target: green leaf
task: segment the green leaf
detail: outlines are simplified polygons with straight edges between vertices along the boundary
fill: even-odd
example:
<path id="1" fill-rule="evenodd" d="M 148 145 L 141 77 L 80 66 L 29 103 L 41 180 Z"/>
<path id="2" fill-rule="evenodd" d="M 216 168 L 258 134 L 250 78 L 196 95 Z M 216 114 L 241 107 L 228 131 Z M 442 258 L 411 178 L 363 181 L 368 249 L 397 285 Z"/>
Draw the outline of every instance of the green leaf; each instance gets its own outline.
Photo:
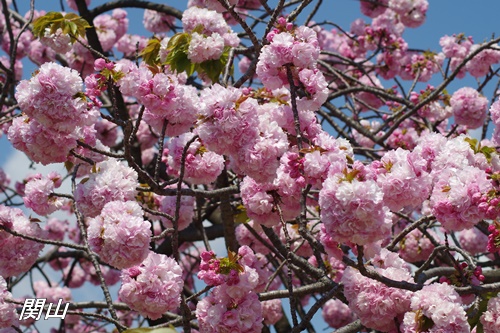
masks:
<path id="1" fill-rule="evenodd" d="M 491 163 L 492 154 L 496 153 L 496 149 L 493 147 L 483 146 L 479 143 L 477 139 L 467 137 L 463 140 L 469 143 L 470 147 L 474 152 L 476 154 L 480 153 L 484 155 L 489 163 L 490 161 Z"/>
<path id="2" fill-rule="evenodd" d="M 187 53 L 182 50 L 174 49 L 168 54 L 166 60 L 166 64 L 170 65 L 171 69 L 180 73 L 181 72 L 186 71 L 188 76 L 190 76 L 194 73 L 196 66 L 188 58 Z"/>
<path id="3" fill-rule="evenodd" d="M 177 33 L 168 41 L 167 49 L 169 52 L 166 59 L 165 64 L 169 65 L 173 71 L 181 72 L 185 71 L 189 77 L 191 76 L 197 68 L 198 66 L 190 61 L 188 57 L 188 52 L 189 46 L 191 39 L 191 35 L 188 33 Z"/>
<path id="4" fill-rule="evenodd" d="M 224 67 L 222 66 L 221 65 L 219 60 L 208 60 L 210 61 L 201 62 L 200 67 L 205 74 L 210 78 L 213 83 L 215 83 L 219 82 L 219 78 L 222 71 Z"/>
<path id="5" fill-rule="evenodd" d="M 242 223 L 246 223 L 249 219 L 246 208 L 242 205 L 238 205 L 236 208 L 237 211 L 234 217 L 235 224 L 236 223 L 240 224 Z"/>
<path id="6" fill-rule="evenodd" d="M 199 65 L 203 72 L 211 79 L 213 83 L 219 82 L 219 78 L 224 70 L 228 60 L 229 52 L 230 47 L 225 47 L 224 51 L 219 59 L 211 60 L 203 62 Z"/>
<path id="7" fill-rule="evenodd" d="M 61 29 L 63 34 L 70 35 L 72 43 L 76 42 L 76 38 L 85 36 L 85 30 L 91 27 L 86 20 L 74 13 L 69 13 L 63 16 L 60 12 L 50 12 L 45 15 L 38 18 L 33 22 L 33 33 L 36 37 L 41 38 L 45 36 L 46 29 L 49 29 L 50 34 L 54 34 L 59 29 Z"/>
<path id="8" fill-rule="evenodd" d="M 199 34 L 203 34 L 204 29 L 205 29 L 203 25 L 202 24 L 198 24 L 191 32 L 191 33 L 195 33 L 195 32 Z"/>
<path id="9" fill-rule="evenodd" d="M 80 184 L 84 184 L 90 180 L 90 178 L 88 177 L 83 178 L 80 182 Z"/>
<path id="10" fill-rule="evenodd" d="M 241 257 L 235 253 L 229 250 L 228 251 L 228 257 L 224 258 L 219 258 L 220 265 L 219 268 L 219 273 L 226 275 L 230 274 L 232 270 L 234 270 L 238 272 L 244 272 L 244 267 L 238 263 L 238 261 Z"/>
<path id="11" fill-rule="evenodd" d="M 485 156 L 488 162 L 491 162 L 492 154 L 495 153 L 496 153 L 496 149 L 493 147 L 484 146 L 480 148 L 480 152 Z"/>
<path id="12" fill-rule="evenodd" d="M 68 173 L 69 172 L 70 172 L 74 166 L 75 165 L 71 162 L 69 161 L 65 161 L 67 162 L 64 162 L 64 166 Z"/>
<path id="13" fill-rule="evenodd" d="M 190 41 L 190 35 L 187 33 L 178 33 L 171 37 L 167 45 L 167 50 L 171 51 L 177 49 L 181 49 L 187 51 Z"/>
<path id="14" fill-rule="evenodd" d="M 45 15 L 37 18 L 37 19 L 33 21 L 33 32 L 35 36 L 40 37 L 38 38 L 43 37 L 45 33 L 45 29 L 49 27 L 54 23 L 59 20 L 62 20 L 63 18 L 62 14 L 58 12 L 50 12 Z"/>
<path id="15" fill-rule="evenodd" d="M 71 97 L 74 99 L 75 99 L 79 98 L 85 101 L 86 101 L 87 95 L 86 97 L 85 93 L 81 92 L 78 92 Z"/>
<path id="16" fill-rule="evenodd" d="M 469 143 L 471 149 L 476 153 L 478 152 L 478 140 L 473 138 L 467 137 L 463 139 L 465 140 L 468 144 Z"/>
<path id="17" fill-rule="evenodd" d="M 123 72 L 119 71 L 115 71 L 112 76 L 113 81 L 116 82 L 118 81 L 126 75 Z"/>
<path id="18" fill-rule="evenodd" d="M 423 313 L 420 309 L 416 311 L 415 316 L 415 321 L 417 325 L 416 333 L 428 331 L 430 329 L 434 326 L 434 323 L 431 318 L 426 317 Z"/>
<path id="19" fill-rule="evenodd" d="M 159 64 L 159 53 L 161 45 L 161 44 L 160 40 L 156 38 L 153 38 L 149 40 L 147 45 L 144 49 L 140 54 L 145 62 L 149 65 L 151 66 L 155 66 Z"/>

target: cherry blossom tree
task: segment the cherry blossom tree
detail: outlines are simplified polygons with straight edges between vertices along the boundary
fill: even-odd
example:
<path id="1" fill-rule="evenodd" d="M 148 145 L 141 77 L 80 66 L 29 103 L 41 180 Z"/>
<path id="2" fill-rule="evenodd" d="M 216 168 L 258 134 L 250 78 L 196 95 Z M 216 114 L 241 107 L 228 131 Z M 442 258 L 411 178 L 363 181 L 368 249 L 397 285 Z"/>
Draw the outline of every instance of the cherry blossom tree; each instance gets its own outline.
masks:
<path id="1" fill-rule="evenodd" d="M 44 332 L 34 317 L 23 317 L 29 299 L 45 299 L 40 315 L 51 315 L 47 307 L 60 301 L 69 306 L 50 332 L 203 332 L 321 332 L 328 326 L 340 333 L 355 332 L 500 332 L 500 282 L 500 112 L 500 37 L 480 42 L 459 32 L 439 38 L 440 50 L 419 50 L 405 42 L 404 31 L 424 25 L 429 4 L 427 0 L 360 0 L 360 17 L 349 28 L 317 19 L 317 13 L 328 8 L 327 2 L 307 0 L 190 0 L 174 6 L 161 2 L 133 0 L 92 2 L 81 0 L 60 1 L 58 12 L 32 0 L 28 12 L 19 12 L 16 0 L 1 0 L 0 134 L 34 166 L 46 166 L 47 172 L 33 172 L 14 180 L 0 168 L 0 332 Z M 143 31 L 132 31 L 130 10 L 141 11 Z M 91 297 L 91 301 L 78 299 L 81 293 Z"/>

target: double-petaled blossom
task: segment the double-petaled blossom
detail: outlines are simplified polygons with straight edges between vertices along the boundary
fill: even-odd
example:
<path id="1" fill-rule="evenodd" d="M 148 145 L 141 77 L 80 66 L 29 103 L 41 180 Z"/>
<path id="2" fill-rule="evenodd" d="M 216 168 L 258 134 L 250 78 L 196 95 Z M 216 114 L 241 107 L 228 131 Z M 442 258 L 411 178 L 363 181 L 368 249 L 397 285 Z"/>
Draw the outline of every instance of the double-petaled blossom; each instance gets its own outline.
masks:
<path id="1" fill-rule="evenodd" d="M 483 96 L 475 89 L 467 87 L 463 87 L 456 91 L 452 96 L 450 100 L 451 109 L 453 113 L 456 124 L 464 125 L 471 129 L 474 129 L 482 126 L 486 118 L 487 113 L 488 102 L 487 98 Z"/>
<path id="2" fill-rule="evenodd" d="M 42 65 L 37 73 L 29 80 L 24 80 L 18 85 L 16 95 L 20 108 L 26 116 L 14 120 L 9 132 L 8 136 L 14 147 L 26 153 L 33 161 L 47 164 L 65 161 L 70 150 L 77 146 L 76 140 L 83 136 L 84 128 L 93 125 L 98 115 L 97 109 L 89 106 L 83 97 L 83 81 L 78 72 L 51 62 Z"/>
<path id="3" fill-rule="evenodd" d="M 29 117 L 34 119 L 47 128 L 56 131 L 67 134 L 74 131 L 75 127 L 88 126 L 93 125 L 97 117 L 97 111 L 92 109 L 88 110 L 86 101 L 79 95 L 83 90 L 83 81 L 77 71 L 67 68 L 55 63 L 45 63 L 39 69 L 38 73 L 29 80 L 23 80 L 17 87 L 16 98 L 22 111 Z"/>
<path id="4" fill-rule="evenodd" d="M 148 256 L 149 250 L 149 244 L 151 240 L 151 223 L 143 219 L 143 210 L 136 201 L 112 201 L 105 204 L 99 215 L 94 218 L 89 220 L 88 235 L 89 246 L 100 256 L 103 261 L 119 269 L 128 268 L 139 264 Z"/>
<path id="5" fill-rule="evenodd" d="M 451 231 L 458 231 L 471 228 L 480 221 L 485 218 L 485 212 L 478 208 L 483 195 L 493 188 L 484 171 L 472 166 L 465 166 L 459 169 L 450 168 L 440 172 L 434 185 L 434 188 L 430 197 L 430 206 L 434 215 L 446 230 Z"/>
<path id="6" fill-rule="evenodd" d="M 497 296 L 490 299 L 488 302 L 486 311 L 481 316 L 480 320 L 483 326 L 484 333 L 494 333 L 500 331 L 500 297 Z"/>
<path id="7" fill-rule="evenodd" d="M 34 178 L 26 183 L 24 199 L 25 206 L 31 209 L 36 213 L 40 215 L 48 215 L 61 208 L 63 204 L 63 199 L 53 195 L 54 189 L 61 185 L 62 178 L 59 174 L 52 172 L 46 177 Z"/>
<path id="8" fill-rule="evenodd" d="M 361 245 L 372 243 L 385 238 L 389 235 L 392 224 L 392 215 L 388 208 L 384 202 L 384 193 L 382 189 L 375 180 L 370 179 L 362 180 L 357 178 L 358 170 L 347 171 L 346 168 L 344 172 L 333 173 L 324 181 L 323 186 L 319 194 L 319 203 L 321 210 L 321 218 L 324 224 L 326 231 L 334 241 L 343 242 L 352 242 Z"/>
<path id="9" fill-rule="evenodd" d="M 159 319 L 166 311 L 174 311 L 179 307 L 181 299 L 181 294 L 184 284 L 182 277 L 182 269 L 174 259 L 162 254 L 150 252 L 146 259 L 140 264 L 130 268 L 123 270 L 121 275 L 122 285 L 118 293 L 121 300 L 125 302 L 131 309 L 150 319 Z"/>
<path id="10" fill-rule="evenodd" d="M 8 301 L 13 299 L 12 295 L 7 288 L 7 284 L 4 278 L 0 275 L 0 329 L 7 328 L 13 325 L 16 325 L 18 320 L 18 315 L 16 311 L 16 305 L 13 303 L 9 303 Z"/>
<path id="11" fill-rule="evenodd" d="M 466 333 L 470 333 L 470 327 L 467 321 L 467 314 L 462 306 L 460 297 L 451 285 L 446 284 L 434 283 L 425 286 L 411 296 L 411 303 L 410 307 L 412 311 L 408 311 L 404 316 L 400 329 L 404 333 L 417 332 L 422 327 L 430 327 L 425 332 L 432 333 L 445 332 Z"/>
<path id="12" fill-rule="evenodd" d="M 500 51 L 492 49 L 485 49 L 481 51 L 467 62 L 466 67 L 467 71 L 474 77 L 478 78 L 484 76 L 489 73 L 491 66 L 500 62 Z M 477 44 L 473 44 L 469 50 L 469 54 L 478 50 L 481 45 Z"/>
<path id="13" fill-rule="evenodd" d="M 236 33 L 232 31 L 223 16 L 223 15 L 215 11 L 204 8 L 191 7 L 184 11 L 182 18 L 182 25 L 185 32 L 193 32 L 196 28 L 200 26 L 202 27 L 201 34 L 208 36 L 216 33 L 222 37 L 224 41 L 224 45 L 234 47 L 238 46 L 239 42 L 239 39 Z"/>
<path id="14" fill-rule="evenodd" d="M 37 259 L 40 252 L 43 248 L 45 244 L 12 235 L 4 230 L 0 230 L 0 248 L 3 248 L 0 252 L 0 275 L 5 278 L 18 275 L 29 270 Z M 20 209 L 0 205 L 0 225 L 23 235 L 34 237 L 44 238 L 46 234 L 37 223 L 32 223 L 23 213 Z"/>
<path id="15" fill-rule="evenodd" d="M 138 67 L 132 64 L 123 67 L 126 76 L 119 80 L 120 91 L 124 94 L 136 98 L 140 103 L 146 107 L 143 119 L 149 125 L 158 133 L 161 133 L 164 122 L 166 122 L 166 135 L 171 136 L 176 136 L 186 132 L 194 125 L 200 105 L 200 100 L 198 96 L 197 91 L 193 86 L 186 85 L 184 79 L 181 75 L 177 75 L 170 73 L 154 73 L 143 63 Z"/>
<path id="16" fill-rule="evenodd" d="M 210 285 L 216 286 L 211 293 L 197 304 L 196 313 L 200 326 L 200 333 L 219 332 L 257 333 L 262 330 L 263 322 L 262 306 L 255 291 L 265 286 L 270 275 L 255 256 L 250 248 L 243 246 L 239 250 L 237 255 L 233 253 L 226 258 L 216 258 L 212 251 L 201 253 L 202 260 L 198 277 Z"/>
<path id="17" fill-rule="evenodd" d="M 349 307 L 353 313 L 357 315 L 363 325 L 370 328 L 382 331 L 388 332 L 396 329 L 395 320 L 402 320 L 403 316 L 410 308 L 410 304 L 411 292 L 406 290 L 387 286 L 380 282 L 364 276 L 354 268 L 347 267 L 341 280 L 344 285 L 344 294 L 349 303 Z M 412 279 L 408 270 L 397 267 L 377 268 L 378 273 L 395 281 L 411 281 Z"/>
<path id="18" fill-rule="evenodd" d="M 330 299 L 323 305 L 322 312 L 322 316 L 325 321 L 330 327 L 338 329 L 354 321 L 355 316 L 349 307 L 344 303 L 338 299 Z"/>
<path id="19" fill-rule="evenodd" d="M 145 29 L 151 32 L 156 33 L 167 32 L 171 30 L 174 26 L 175 17 L 174 16 L 148 9 L 145 9 L 143 17 L 143 24 Z"/>
<path id="20" fill-rule="evenodd" d="M 159 211 L 168 214 L 175 219 L 177 210 L 178 208 L 177 218 L 176 222 L 178 230 L 182 230 L 188 227 L 193 220 L 194 215 L 195 199 L 193 196 L 180 196 L 179 206 L 177 206 L 177 196 L 175 195 L 173 196 L 166 196 L 158 198 L 159 202 Z M 162 217 L 161 220 L 164 227 L 169 228 L 173 228 L 173 221 L 165 217 Z M 167 188 L 178 188 L 174 185 L 171 185 Z"/>
<path id="21" fill-rule="evenodd" d="M 404 25 L 408 27 L 415 28 L 421 26 L 424 22 L 426 17 L 426 13 L 428 9 L 428 0 L 389 0 L 388 7 L 392 10 L 398 14 L 401 21 Z"/>
<path id="22" fill-rule="evenodd" d="M 94 217 L 98 215 L 103 207 L 107 202 L 120 200 L 121 201 L 135 200 L 136 190 L 138 186 L 137 173 L 123 162 L 111 158 L 102 162 L 97 163 L 89 177 L 81 181 L 77 186 L 74 194 L 77 207 L 86 217 Z"/>
<path id="23" fill-rule="evenodd" d="M 212 151 L 208 151 L 199 139 L 195 139 L 187 148 L 184 163 L 184 180 L 194 184 L 205 184 L 214 182 L 219 174 L 221 173 L 224 167 L 224 157 Z M 170 139 L 168 146 L 164 153 L 169 153 L 164 158 L 168 164 L 168 172 L 173 174 L 178 175 L 181 169 L 181 163 L 184 150 L 188 142 L 192 141 L 194 137 L 194 133 L 186 133 Z"/>

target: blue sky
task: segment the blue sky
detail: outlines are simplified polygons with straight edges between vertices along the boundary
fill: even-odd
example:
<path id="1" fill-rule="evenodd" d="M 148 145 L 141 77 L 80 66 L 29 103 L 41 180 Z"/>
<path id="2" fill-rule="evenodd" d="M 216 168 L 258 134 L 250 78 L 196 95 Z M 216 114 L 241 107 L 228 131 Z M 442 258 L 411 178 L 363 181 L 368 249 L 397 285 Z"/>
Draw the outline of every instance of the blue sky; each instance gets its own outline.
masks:
<path id="1" fill-rule="evenodd" d="M 500 13 L 500 0 L 482 0 L 473 4 L 470 0 L 456 0 L 450 1 L 440 0 L 431 2 L 425 24 L 417 29 L 407 29 L 404 36 L 411 48 L 429 49 L 436 51 L 440 51 L 439 40 L 443 35 L 463 32 L 468 36 L 473 36 L 475 42 L 481 42 L 490 38 L 493 34 L 500 35 L 500 27 L 498 23 L 498 13 Z M 353 20 L 362 16 L 359 11 L 359 2 L 355 0 L 325 0 L 320 15 L 316 18 L 317 22 L 327 20 L 335 22 L 347 30 Z M 6 161 L 14 156 L 6 137 L 2 136 L 0 140 L 0 166 L 4 165 Z M 136 10 L 130 16 L 130 33 L 137 33 L 142 26 L 142 11 Z M 59 10 L 59 0 L 36 1 L 37 9 L 54 10 Z M 474 80 L 469 79 L 458 81 L 450 87 L 453 91 L 462 86 L 475 86 Z M 27 164 L 26 160 L 17 160 L 9 163 L 9 170 L 22 170 L 18 164 Z M 187 1 L 171 0 L 173 1 L 156 1 L 168 4 L 173 4 L 179 8 L 184 8 Z M 18 179 L 25 174 L 20 171 L 17 175 L 11 174 L 11 178 Z M 20 6 L 26 6 L 29 2 L 25 0 L 18 0 Z M 24 77 L 29 79 L 32 70 L 25 70 Z M 318 324 L 318 332 L 327 327 L 325 324 Z M 91 7 L 105 2 L 93 0 Z M 364 17 L 365 21 L 370 21 L 368 17 Z M 319 319 L 317 314 L 315 322 Z M 314 0 L 313 5 L 318 1 Z"/>
<path id="2" fill-rule="evenodd" d="M 446 34 L 463 33 L 474 37 L 475 42 L 481 42 L 490 38 L 494 34 L 500 34 L 498 23 L 498 14 L 500 10 L 500 1 L 494 0 L 483 0 L 473 4 L 468 0 L 443 1 L 431 1 L 427 15 L 427 19 L 422 27 L 415 29 L 406 29 L 404 36 L 409 43 L 410 47 L 428 49 L 440 51 L 439 38 Z M 328 0 L 323 2 L 323 6 L 318 15 L 316 21 L 330 20 L 337 23 L 345 29 L 349 29 L 350 24 L 353 20 L 362 16 L 359 11 L 359 0 Z M 129 14 L 130 24 L 130 32 L 140 33 L 142 24 L 142 17 L 141 10 L 135 10 Z M 0 139 L 0 167 L 4 164 L 12 152 L 4 135 Z M 52 0 L 50 1 L 39 1 L 35 2 L 37 9 L 54 10 L 60 10 L 59 1 Z M 171 1 L 156 1 L 161 3 L 170 4 L 179 8 L 185 8 L 187 1 L 173 0 Z M 457 88 L 466 85 L 474 86 L 474 81 L 466 81 L 462 80 L 451 86 L 451 88 Z M 25 0 L 18 1 L 19 7 L 21 11 L 28 9 L 29 1 Z M 25 66 L 24 77 L 31 77 L 31 72 L 29 66 Z M 102 0 L 93 0 L 90 8 L 106 2 Z M 277 1 L 269 1 L 270 5 Z M 366 21 L 371 20 L 365 16 Z M 313 1 L 313 5 L 318 1 Z"/>

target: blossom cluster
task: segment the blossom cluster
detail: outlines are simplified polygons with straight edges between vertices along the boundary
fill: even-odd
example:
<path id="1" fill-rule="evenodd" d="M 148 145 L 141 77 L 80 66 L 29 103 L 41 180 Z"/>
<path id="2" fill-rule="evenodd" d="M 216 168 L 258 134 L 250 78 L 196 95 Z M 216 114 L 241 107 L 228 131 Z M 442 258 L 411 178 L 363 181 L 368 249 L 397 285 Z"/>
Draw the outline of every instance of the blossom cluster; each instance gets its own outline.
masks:
<path id="1" fill-rule="evenodd" d="M 149 5 L 142 16 L 145 29 L 154 34 L 151 39 L 128 32 L 130 16 L 120 7 L 98 15 L 107 5 L 90 8 L 88 34 L 76 35 L 80 18 L 76 15 L 54 22 L 35 37 L 42 11 L 32 11 L 33 32 L 0 13 L 1 48 L 14 58 L 0 57 L 0 79 L 4 106 L 0 113 L 0 135 L 6 133 L 13 146 L 37 164 L 63 163 L 67 173 L 34 174 L 11 186 L 8 176 L 0 168 L 0 332 L 31 330 L 32 321 L 17 322 L 11 292 L 36 270 L 58 274 L 58 282 L 34 281 L 31 286 L 37 298 L 72 301 L 72 289 L 90 285 L 102 287 L 109 303 L 107 287 L 121 282 L 117 295 L 111 290 L 111 301 L 122 305 L 101 311 L 92 320 L 73 314 L 60 326 L 70 333 L 107 330 L 94 324 L 109 316 L 121 332 L 139 323 L 138 317 L 197 327 L 197 332 L 261 332 L 269 326 L 286 323 L 281 297 L 288 294 L 295 332 L 320 308 L 325 322 L 337 330 L 351 323 L 382 332 L 445 332 L 498 331 L 499 296 L 487 292 L 495 288 L 500 239 L 500 100 L 489 106 L 487 85 L 497 77 L 500 51 L 494 44 L 479 44 L 462 34 L 441 37 L 439 51 L 416 50 L 403 38 L 405 29 L 423 25 L 428 9 L 428 0 L 394 0 L 360 1 L 361 12 L 371 20 L 356 19 L 348 30 L 309 18 L 306 25 L 295 25 L 308 2 L 289 3 L 272 11 L 263 0 L 191 0 L 183 13 L 166 5 Z M 40 67 L 30 79 L 22 80 L 22 59 L 27 57 Z M 448 94 L 452 81 L 470 75 L 478 80 L 477 86 L 460 87 Z M 225 237 L 228 257 L 217 257 L 213 239 Z M 77 10 L 91 2 L 68 0 L 69 9 Z M 264 23 L 264 37 L 249 32 Z M 31 217 L 13 205 L 21 205 L 41 218 Z M 444 84 L 425 84 L 442 74 Z M 40 256 L 44 243 L 55 246 Z M 326 286 L 335 294 L 326 300 Z M 62 184 L 63 180 L 73 185 L 69 191 Z M 470 287 L 475 293 L 456 293 Z M 17 80 L 16 92 L 7 90 Z M 232 71 L 237 64 L 242 74 Z M 200 282 L 207 287 L 197 292 Z"/>
<path id="2" fill-rule="evenodd" d="M 40 252 L 44 247 L 43 243 L 38 242 L 17 236 L 11 234 L 4 230 L 0 230 L 0 245 L 3 249 L 0 254 L 0 276 L 6 278 L 19 275 L 28 271 L 36 261 Z M 0 226 L 11 230 L 23 235 L 27 236 L 44 238 L 46 234 L 37 223 L 32 223 L 24 214 L 20 209 L 10 207 L 0 204 Z"/>
<path id="3" fill-rule="evenodd" d="M 95 165 L 91 174 L 77 185 L 74 195 L 76 204 L 81 213 L 89 217 L 94 217 L 99 215 L 105 204 L 112 201 L 130 201 L 135 199 L 136 191 L 138 184 L 136 171 L 129 167 L 123 162 L 110 158 Z"/>
<path id="4" fill-rule="evenodd" d="M 312 29 L 304 26 L 294 28 L 292 24 L 288 22 L 282 17 L 278 21 L 283 31 L 276 29 L 272 30 L 266 37 L 269 43 L 262 48 L 255 72 L 266 88 L 273 90 L 290 85 L 289 78 L 289 71 L 294 80 L 298 81 L 300 87 L 304 89 L 306 96 L 297 99 L 297 108 L 302 111 L 318 109 L 326 100 L 328 92 L 326 81 L 322 73 L 317 67 L 316 63 L 319 56 L 320 48 L 316 32 Z"/>
<path id="5" fill-rule="evenodd" d="M 94 218 L 89 220 L 88 235 L 89 244 L 93 251 L 99 254 L 103 261 L 119 269 L 127 268 L 138 264 L 146 258 L 149 252 L 149 245 L 151 236 L 150 223 L 143 218 L 143 212 L 139 204 L 134 201 L 110 201 L 104 205 L 100 214 Z"/>
<path id="6" fill-rule="evenodd" d="M 60 186 L 62 182 L 61 176 L 57 172 L 52 172 L 46 177 L 39 176 L 31 178 L 26 184 L 25 190 L 24 203 L 26 207 L 31 209 L 36 213 L 40 215 L 47 215 L 60 209 L 63 204 L 63 200 L 53 195 L 52 196 L 54 189 Z"/>
<path id="7" fill-rule="evenodd" d="M 410 304 L 411 293 L 407 291 L 400 289 L 388 287 L 379 282 L 363 276 L 359 272 L 352 268 L 348 267 L 345 271 L 342 279 L 345 289 L 344 294 L 349 302 L 349 307 L 359 318 L 364 325 L 371 328 L 387 332 L 396 329 L 395 322 L 395 317 L 400 321 L 409 308 Z M 382 275 L 397 281 L 409 281 L 410 277 L 409 272 L 398 268 L 387 268 L 380 271 Z"/>
<path id="8" fill-rule="evenodd" d="M 0 276 L 0 329 L 7 328 L 17 323 L 18 317 L 16 312 L 16 308 L 15 304 L 7 302 L 12 299 L 12 294 L 8 291 L 6 282 L 2 276 Z"/>
<path id="9" fill-rule="evenodd" d="M 183 77 L 170 73 L 158 73 L 154 75 L 144 62 L 138 67 L 130 62 L 127 67 L 123 66 L 123 71 L 125 75 L 119 82 L 120 90 L 123 94 L 135 98 L 146 107 L 144 118 L 145 122 L 161 134 L 164 121 L 168 124 L 165 133 L 169 136 L 176 136 L 186 132 L 192 127 L 196 119 L 197 113 L 199 106 L 199 98 L 195 88 L 184 84 Z"/>
<path id="10" fill-rule="evenodd" d="M 79 74 L 75 71 L 55 63 L 50 62 L 42 65 L 36 75 L 29 80 L 22 80 L 17 88 L 16 97 L 24 116 L 15 120 L 9 130 L 9 139 L 16 148 L 26 153 L 33 161 L 45 164 L 60 162 L 64 162 L 69 151 L 77 146 L 76 140 L 81 138 L 83 127 L 93 125 L 97 118 L 98 112 L 95 108 L 90 109 L 82 96 L 83 82 Z"/>
<path id="11" fill-rule="evenodd" d="M 196 307 L 196 314 L 200 324 L 200 333 L 217 332 L 225 332 L 229 331 L 241 333 L 256 333 L 261 331 L 263 326 L 263 307 L 255 291 L 259 288 L 259 284 L 266 283 L 270 274 L 265 274 L 262 269 L 257 270 L 255 255 L 250 248 L 244 246 L 239 248 L 238 255 L 230 254 L 228 258 L 216 259 L 214 252 L 205 252 L 201 254 L 202 260 L 198 277 L 208 284 L 216 286 L 207 297 L 203 298 Z M 280 318 L 279 311 L 272 306 L 273 311 L 267 320 L 276 321 Z"/>
<path id="12" fill-rule="evenodd" d="M 133 310 L 137 311 L 142 315 L 151 319 L 157 319 L 161 317 L 163 313 L 174 310 L 179 307 L 181 301 L 180 296 L 183 288 L 184 282 L 182 278 L 182 269 L 174 259 L 161 254 L 150 252 L 144 260 L 140 263 L 122 271 L 121 279 L 122 285 L 118 293 L 121 300 L 131 307 Z"/>
<path id="13" fill-rule="evenodd" d="M 228 25 L 222 14 L 210 9 L 193 6 L 183 12 L 182 23 L 184 31 L 191 34 L 191 38 L 188 50 L 188 58 L 194 63 L 201 63 L 206 61 L 219 59 L 221 57 L 225 47 L 237 47 L 240 41 L 236 33 L 234 33 Z"/>
<path id="14" fill-rule="evenodd" d="M 470 328 L 467 320 L 467 316 L 465 311 L 461 304 L 460 296 L 457 293 L 450 285 L 435 283 L 423 287 L 422 290 L 415 292 L 411 298 L 411 311 L 407 312 L 404 316 L 401 327 L 401 332 L 414 332 L 424 325 L 429 327 L 428 332 L 441 332 L 445 330 L 456 332 L 470 332 Z"/>

